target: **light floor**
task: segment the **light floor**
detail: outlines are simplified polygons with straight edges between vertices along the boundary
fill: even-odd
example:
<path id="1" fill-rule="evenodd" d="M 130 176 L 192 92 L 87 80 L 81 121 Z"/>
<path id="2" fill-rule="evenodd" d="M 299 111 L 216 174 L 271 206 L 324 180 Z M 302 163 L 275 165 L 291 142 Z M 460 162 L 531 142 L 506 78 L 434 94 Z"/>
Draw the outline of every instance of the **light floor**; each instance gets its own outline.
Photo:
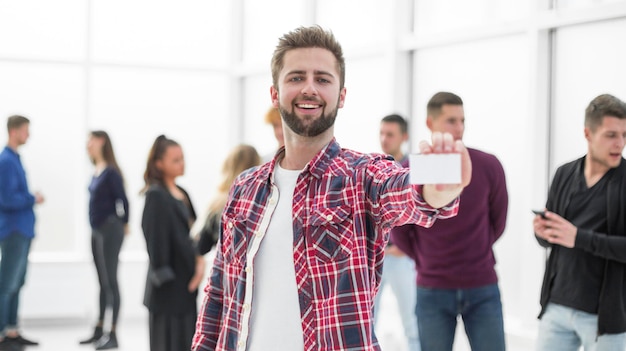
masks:
<path id="1" fill-rule="evenodd" d="M 93 350 L 93 347 L 88 345 L 84 346 L 78 345 L 78 341 L 87 338 L 93 330 L 92 321 L 64 320 L 27 320 L 22 323 L 23 336 L 34 339 L 40 342 L 40 346 L 26 348 L 27 351 L 84 351 Z M 384 351 L 406 351 L 406 347 L 403 343 L 402 327 L 400 319 L 397 315 L 397 308 L 392 294 L 385 292 L 382 299 L 380 322 L 377 328 L 377 335 Z M 124 319 L 122 315 L 118 328 L 118 338 L 120 345 L 118 351 L 149 351 L 148 342 L 148 332 L 147 319 Z M 457 325 L 457 334 L 454 351 L 470 351 L 469 345 L 462 329 L 462 324 Z M 528 351 L 534 349 L 526 342 L 518 342 L 507 338 L 507 351 Z"/>

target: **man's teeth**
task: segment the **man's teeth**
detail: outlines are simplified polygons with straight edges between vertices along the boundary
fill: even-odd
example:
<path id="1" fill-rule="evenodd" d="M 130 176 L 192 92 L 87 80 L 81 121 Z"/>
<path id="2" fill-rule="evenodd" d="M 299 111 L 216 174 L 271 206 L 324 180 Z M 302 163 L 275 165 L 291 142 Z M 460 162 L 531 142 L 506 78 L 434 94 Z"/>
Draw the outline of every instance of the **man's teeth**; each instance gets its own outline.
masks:
<path id="1" fill-rule="evenodd" d="M 300 104 L 299 107 L 302 108 L 317 108 L 318 105 L 308 104 Z"/>

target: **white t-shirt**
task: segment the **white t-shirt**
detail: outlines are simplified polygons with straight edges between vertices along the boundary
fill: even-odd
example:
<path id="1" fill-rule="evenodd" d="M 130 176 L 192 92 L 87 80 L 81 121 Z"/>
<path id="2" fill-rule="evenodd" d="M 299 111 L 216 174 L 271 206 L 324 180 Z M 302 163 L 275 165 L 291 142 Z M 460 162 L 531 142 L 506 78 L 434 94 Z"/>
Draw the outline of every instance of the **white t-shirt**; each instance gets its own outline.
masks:
<path id="1" fill-rule="evenodd" d="M 293 351 L 302 351 L 304 347 L 303 342 L 303 335 L 293 256 L 293 222 L 292 215 L 293 195 L 300 170 L 295 171 L 283 169 L 277 164 L 273 179 L 279 190 L 279 196 L 275 211 L 272 215 L 267 231 L 263 236 L 258 252 L 255 257 L 253 265 L 253 287 L 251 309 L 251 317 L 248 344 L 248 351 L 265 351 L 270 350 Z"/>

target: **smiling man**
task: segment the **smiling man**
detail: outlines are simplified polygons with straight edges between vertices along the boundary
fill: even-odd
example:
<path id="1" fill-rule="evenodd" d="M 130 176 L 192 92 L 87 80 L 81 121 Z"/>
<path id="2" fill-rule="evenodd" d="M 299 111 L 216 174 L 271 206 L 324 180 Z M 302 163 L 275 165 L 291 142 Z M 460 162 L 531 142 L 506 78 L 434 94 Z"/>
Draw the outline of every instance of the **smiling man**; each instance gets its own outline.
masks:
<path id="1" fill-rule="evenodd" d="M 346 95 L 344 58 L 341 47 L 332 34 L 317 26 L 295 29 L 281 38 L 272 58 L 273 84 L 270 88 L 271 102 L 281 111 L 285 144 L 272 161 L 241 174 L 232 186 L 222 217 L 223 226 L 203 308 L 198 320 L 192 350 L 298 350 L 380 350 L 372 326 L 373 303 L 380 281 L 384 251 L 390 227 L 411 223 L 429 227 L 434 221 L 457 215 L 458 196 L 471 177 L 471 162 L 464 146 L 447 134 L 434 134 L 432 144 L 422 142 L 421 151 L 427 153 L 460 153 L 462 157 L 462 182 L 455 185 L 413 185 L 409 183 L 409 173 L 390 157 L 379 154 L 364 154 L 341 148 L 334 138 L 334 123 L 338 109 L 343 107 Z"/>
<path id="2" fill-rule="evenodd" d="M 538 215 L 534 218 L 534 231 L 539 244 L 552 250 L 547 262 L 541 296 L 541 307 L 538 342 L 538 351 L 574 351 L 584 346 L 585 351 L 623 351 L 626 347 L 626 209 L 626 163 L 622 155 L 626 141 L 626 104 L 614 96 L 606 94 L 594 98 L 586 109 L 584 134 L 588 144 L 588 152 L 585 156 L 562 166 L 556 172 L 548 194 L 545 218 Z"/>

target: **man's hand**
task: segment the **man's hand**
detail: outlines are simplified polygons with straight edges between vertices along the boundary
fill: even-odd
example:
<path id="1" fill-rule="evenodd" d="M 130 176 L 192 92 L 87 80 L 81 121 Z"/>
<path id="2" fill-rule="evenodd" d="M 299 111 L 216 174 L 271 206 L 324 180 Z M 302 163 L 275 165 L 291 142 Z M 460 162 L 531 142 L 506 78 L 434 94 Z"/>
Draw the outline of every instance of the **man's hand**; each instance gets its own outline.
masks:
<path id="1" fill-rule="evenodd" d="M 385 254 L 397 257 L 402 257 L 406 256 L 404 252 L 401 250 L 395 245 L 390 245 L 385 248 Z"/>
<path id="2" fill-rule="evenodd" d="M 45 200 L 44 196 L 39 192 L 35 192 L 34 194 L 35 200 L 35 204 L 40 204 L 44 202 Z"/>
<path id="3" fill-rule="evenodd" d="M 577 227 L 557 214 L 552 212 L 546 211 L 545 214 L 545 219 L 538 215 L 535 216 L 533 223 L 534 231 L 538 237 L 547 241 L 550 243 L 570 248 L 574 248 L 577 232 Z"/>
<path id="4" fill-rule="evenodd" d="M 468 152 L 461 140 L 454 141 L 452 135 L 448 133 L 433 132 L 432 137 L 432 145 L 425 141 L 421 141 L 419 145 L 421 154 L 433 154 L 456 153 L 461 154 L 461 184 L 430 184 L 424 185 L 423 196 L 426 201 L 435 208 L 439 208 L 445 206 L 460 194 L 463 188 L 469 184 L 471 180 L 472 168 L 471 160 Z"/>

